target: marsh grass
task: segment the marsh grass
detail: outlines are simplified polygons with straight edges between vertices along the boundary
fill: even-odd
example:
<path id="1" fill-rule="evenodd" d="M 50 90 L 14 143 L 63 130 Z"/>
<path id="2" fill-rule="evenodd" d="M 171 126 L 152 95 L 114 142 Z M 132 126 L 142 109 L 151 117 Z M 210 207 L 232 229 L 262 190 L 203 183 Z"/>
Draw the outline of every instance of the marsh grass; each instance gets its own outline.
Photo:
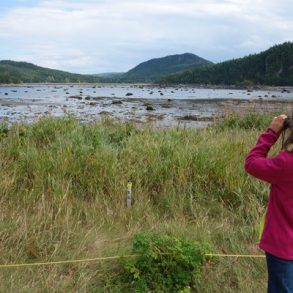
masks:
<path id="1" fill-rule="evenodd" d="M 238 119 L 233 116 L 233 121 L 226 120 L 221 124 L 201 129 L 153 129 L 147 126 L 138 128 L 131 124 L 119 124 L 106 120 L 98 124 L 81 124 L 72 118 L 52 119 L 43 119 L 32 125 L 15 124 L 9 129 L 4 125 L 0 125 L 0 202 L 1 206 L 0 221 L 0 247 L 1 263 L 20 263 L 117 255 L 130 252 L 132 237 L 138 231 L 151 230 L 177 236 L 182 236 L 209 243 L 215 253 L 258 253 L 256 246 L 259 220 L 267 200 L 268 186 L 246 175 L 243 168 L 243 161 L 248 151 L 255 143 L 261 129 L 266 129 L 268 117 L 262 117 L 254 126 L 252 117 Z M 104 263 L 72 264 L 24 269 L 0 269 L 0 292 L 123 292 L 123 284 L 115 282 L 121 271 L 118 262 L 112 261 Z M 201 282 L 203 292 L 263 292 L 266 284 L 265 262 L 261 259 L 212 259 L 205 264 Z M 129 181 L 133 182 L 133 207 L 126 210 L 126 186 Z M 278 150 L 278 145 L 273 152 Z"/>

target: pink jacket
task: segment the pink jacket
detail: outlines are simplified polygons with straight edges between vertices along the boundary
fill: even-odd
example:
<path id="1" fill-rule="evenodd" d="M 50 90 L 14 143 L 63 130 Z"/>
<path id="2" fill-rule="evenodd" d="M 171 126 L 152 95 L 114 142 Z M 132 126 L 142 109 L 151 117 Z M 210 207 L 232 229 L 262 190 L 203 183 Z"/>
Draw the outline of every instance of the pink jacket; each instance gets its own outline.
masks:
<path id="1" fill-rule="evenodd" d="M 285 151 L 281 151 L 274 157 L 267 158 L 267 155 L 270 149 L 278 139 L 278 135 L 273 130 L 269 129 L 261 134 L 254 148 L 249 153 L 245 161 L 245 168 L 246 172 L 257 178 L 265 181 L 271 184 L 268 207 L 265 221 L 264 228 L 259 246 L 261 249 L 277 257 L 289 260 L 293 260 L 293 153 Z"/>

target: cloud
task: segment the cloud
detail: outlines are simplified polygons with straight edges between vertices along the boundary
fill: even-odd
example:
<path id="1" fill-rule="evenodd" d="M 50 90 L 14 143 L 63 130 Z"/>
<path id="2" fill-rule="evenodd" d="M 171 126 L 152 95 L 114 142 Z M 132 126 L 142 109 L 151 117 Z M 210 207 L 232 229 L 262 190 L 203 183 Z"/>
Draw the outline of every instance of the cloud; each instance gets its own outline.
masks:
<path id="1" fill-rule="evenodd" d="M 212 61 L 219 61 L 242 56 L 263 50 L 274 44 L 293 39 L 292 3 L 288 0 L 269 1 L 259 0 L 200 0 L 196 1 L 176 0 L 102 0 L 98 1 L 90 0 L 81 1 L 67 0 L 42 0 L 33 5 L 25 5 L 19 4 L 5 12 L 0 18 L 0 42 L 5 44 L 5 49 L 0 49 L 0 53 L 4 57 L 17 60 L 24 59 L 41 65 L 66 70 L 87 73 L 110 71 L 125 71 L 143 61 L 151 58 L 190 51 Z M 9 45 L 18 47 L 9 50 Z"/>

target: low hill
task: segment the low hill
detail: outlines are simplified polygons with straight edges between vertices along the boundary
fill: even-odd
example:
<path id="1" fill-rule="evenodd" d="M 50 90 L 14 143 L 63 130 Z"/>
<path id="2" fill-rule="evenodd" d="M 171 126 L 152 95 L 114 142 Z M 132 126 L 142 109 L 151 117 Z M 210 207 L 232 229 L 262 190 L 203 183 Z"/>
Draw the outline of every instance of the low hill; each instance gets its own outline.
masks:
<path id="1" fill-rule="evenodd" d="M 240 84 L 248 85 L 257 84 L 277 86 L 293 85 L 293 42 L 286 42 L 280 45 L 276 45 L 265 51 L 258 54 L 250 55 L 246 57 L 232 60 L 204 67 L 186 71 L 182 73 L 168 76 L 161 79 L 162 82 L 173 83 L 215 84 L 225 84 L 223 85 Z"/>
<path id="2" fill-rule="evenodd" d="M 213 63 L 193 54 L 189 53 L 183 53 L 185 54 L 171 55 L 161 58 L 157 58 L 149 60 L 138 65 L 132 69 L 122 76 L 122 81 L 137 82 L 149 82 L 158 80 L 162 76 L 180 72 L 192 68 L 199 67 Z"/>
<path id="3" fill-rule="evenodd" d="M 89 75 L 75 74 L 58 70 L 51 69 L 37 66 L 33 64 L 25 62 L 20 62 L 5 60 L 0 61 L 0 83 L 37 83 L 41 82 L 58 83 L 67 83 L 90 82 L 101 82 L 103 79 L 100 77 Z"/>

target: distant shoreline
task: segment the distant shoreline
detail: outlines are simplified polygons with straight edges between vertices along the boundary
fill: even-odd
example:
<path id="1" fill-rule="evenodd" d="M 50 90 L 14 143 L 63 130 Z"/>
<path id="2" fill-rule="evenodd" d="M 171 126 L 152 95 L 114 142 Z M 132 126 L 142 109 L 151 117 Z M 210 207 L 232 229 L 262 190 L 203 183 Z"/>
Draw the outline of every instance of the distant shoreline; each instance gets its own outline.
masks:
<path id="1" fill-rule="evenodd" d="M 228 85 L 217 85 L 195 84 L 170 84 L 148 83 L 120 83 L 110 82 L 108 83 L 33 83 L 11 84 L 13 83 L 7 84 L 1 84 L 0 82 L 0 87 L 24 87 L 47 86 L 110 86 L 115 86 L 120 85 L 118 86 L 141 87 L 148 87 L 171 88 L 184 88 L 205 89 L 224 89 L 247 90 L 252 90 L 279 91 L 284 90 L 293 91 L 293 86 L 280 86 L 258 85 L 250 86 Z"/>

